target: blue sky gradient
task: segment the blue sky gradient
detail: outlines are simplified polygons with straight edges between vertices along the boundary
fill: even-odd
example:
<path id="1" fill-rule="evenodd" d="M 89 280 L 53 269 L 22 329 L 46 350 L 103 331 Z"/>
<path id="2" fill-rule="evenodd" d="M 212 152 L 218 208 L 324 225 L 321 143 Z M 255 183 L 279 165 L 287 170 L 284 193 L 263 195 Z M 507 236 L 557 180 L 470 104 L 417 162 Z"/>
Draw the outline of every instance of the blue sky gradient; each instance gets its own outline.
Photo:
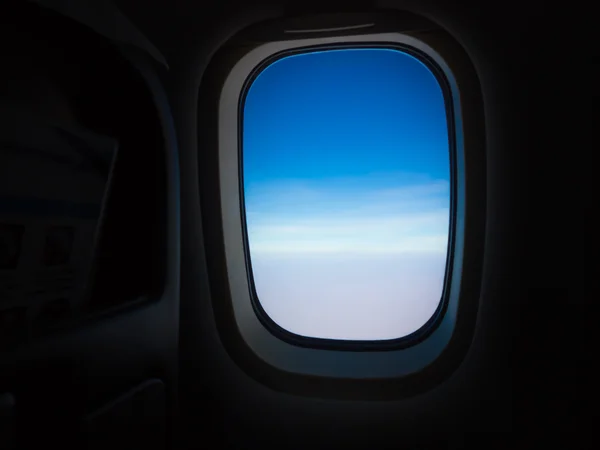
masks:
<path id="1" fill-rule="evenodd" d="M 336 339 L 393 339 L 417 330 L 430 318 L 439 302 L 442 288 L 448 235 L 450 196 L 449 148 L 444 100 L 441 88 L 430 70 L 416 58 L 400 51 L 388 49 L 344 49 L 301 54 L 280 59 L 261 72 L 248 91 L 244 107 L 243 134 L 243 172 L 248 238 L 257 294 L 267 313 L 281 326 L 300 335 Z"/>

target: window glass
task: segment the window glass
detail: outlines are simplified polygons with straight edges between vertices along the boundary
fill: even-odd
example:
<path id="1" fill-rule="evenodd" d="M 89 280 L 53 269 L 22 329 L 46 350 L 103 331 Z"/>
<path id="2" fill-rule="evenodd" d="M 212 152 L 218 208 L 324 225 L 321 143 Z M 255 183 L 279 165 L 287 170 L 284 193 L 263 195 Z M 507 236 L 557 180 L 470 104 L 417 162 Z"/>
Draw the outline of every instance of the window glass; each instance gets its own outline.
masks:
<path id="1" fill-rule="evenodd" d="M 431 70 L 418 59 L 400 50 L 377 48 L 323 50 L 284 57 L 267 66 L 250 85 L 243 107 L 242 140 L 243 195 L 250 259 L 256 296 L 266 314 L 283 329 L 304 337 L 344 340 L 385 340 L 403 337 L 421 328 L 433 315 L 441 300 L 445 272 L 450 213 L 450 164 L 448 129 L 443 92 Z"/>

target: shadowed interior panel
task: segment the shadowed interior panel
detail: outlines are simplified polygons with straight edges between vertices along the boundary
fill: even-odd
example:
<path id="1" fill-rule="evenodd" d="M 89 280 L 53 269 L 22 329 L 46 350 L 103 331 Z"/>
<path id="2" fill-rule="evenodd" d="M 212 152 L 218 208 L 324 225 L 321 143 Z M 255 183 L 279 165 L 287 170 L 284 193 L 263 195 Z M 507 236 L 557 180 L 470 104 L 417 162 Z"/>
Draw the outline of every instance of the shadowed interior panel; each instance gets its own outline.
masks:
<path id="1" fill-rule="evenodd" d="M 21 173 L 18 167 L 35 168 L 25 157 L 30 154 L 8 140 L 38 135 L 34 151 L 56 153 L 74 148 L 83 150 L 66 169 L 55 161 L 44 165 L 47 186 L 33 172 L 27 177 L 1 177 L 0 190 L 0 228 L 0 333 L 3 347 L 11 347 L 81 317 L 160 294 L 164 282 L 166 182 L 162 128 L 151 96 L 141 76 L 110 42 L 81 25 L 30 3 L 18 9 L 8 8 L 3 14 L 0 44 L 4 60 L 0 81 L 0 106 L 10 120 L 3 122 L 2 171 Z M 100 191 L 94 200 L 103 204 L 93 211 L 81 199 L 91 176 L 77 158 L 87 159 L 105 172 Z M 119 149 L 98 166 L 89 150 L 89 135 Z M 62 193 L 50 192 L 61 180 L 65 186 Z M 86 138 L 77 137 L 70 129 L 83 131 Z M 66 182 L 74 168 L 78 177 Z M 82 286 L 90 284 L 84 294 Z M 90 247 L 86 254 L 80 249 Z M 47 230 L 36 230 L 43 225 Z M 89 265 L 89 271 L 80 268 Z"/>
<path id="2" fill-rule="evenodd" d="M 166 191 L 165 142 L 157 108 L 143 77 L 111 42 L 73 21 L 29 2 L 8 2 L 0 5 L 0 49 L 4 57 L 0 78 L 0 109 L 23 126 L 51 130 L 64 147 L 51 148 L 50 139 L 40 138 L 34 150 L 49 151 L 79 148 L 86 156 L 74 160 L 70 168 L 105 171 L 110 159 L 96 158 L 93 149 L 73 133 L 62 134 L 62 129 L 78 129 L 118 144 L 118 154 L 113 161 L 110 191 L 94 200 L 103 203 L 104 220 L 97 231 L 94 271 L 84 308 L 75 308 L 73 296 L 55 295 L 46 284 L 17 298 L 0 289 L 0 346 L 2 351 L 0 393 L 10 391 L 15 404 L 1 413 L 2 448 L 38 448 L 41 442 L 62 448 L 85 448 L 90 441 L 112 442 L 122 430 L 118 420 L 126 420 L 128 433 L 121 441 L 137 440 L 130 448 L 164 448 L 167 392 L 162 380 L 146 383 L 130 395 L 107 404 L 127 388 L 149 377 L 165 377 L 169 370 L 166 354 L 173 342 L 169 338 L 177 329 L 165 312 L 175 300 L 170 298 L 128 314 L 115 315 L 96 322 L 83 322 L 84 318 L 157 297 L 163 293 L 166 243 Z M 40 185 L 27 204 L 45 217 L 19 222 L 19 214 L 24 215 L 22 198 L 15 199 L 16 184 L 26 192 L 40 181 L 32 176 L 20 180 L 13 176 L 14 186 L 2 177 L 0 200 L 13 208 L 9 221 L 5 209 L 0 208 L 0 288 L 16 285 L 31 286 L 18 275 L 26 252 L 51 268 L 66 268 L 80 237 L 77 226 L 65 226 L 64 218 L 96 216 L 98 211 L 81 202 L 38 201 L 53 184 Z M 28 234 L 29 226 L 36 228 L 45 219 L 50 234 Z M 66 189 L 65 197 L 80 195 L 77 182 Z M 85 415 L 102 404 L 112 406 L 95 415 Z M 35 245 L 48 247 L 52 251 L 30 252 Z M 87 183 L 90 177 L 83 175 L 78 183 Z M 4 146 L 0 150 L 3 158 L 7 153 Z M 57 171 L 54 184 L 61 182 Z M 59 216 L 61 223 L 51 223 Z"/>

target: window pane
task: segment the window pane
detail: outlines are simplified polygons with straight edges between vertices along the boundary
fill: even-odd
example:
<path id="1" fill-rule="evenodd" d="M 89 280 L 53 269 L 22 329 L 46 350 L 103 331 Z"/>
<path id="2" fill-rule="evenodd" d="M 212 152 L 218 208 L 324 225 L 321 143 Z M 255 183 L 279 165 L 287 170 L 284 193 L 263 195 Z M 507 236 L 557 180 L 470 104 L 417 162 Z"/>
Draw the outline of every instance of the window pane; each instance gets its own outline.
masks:
<path id="1" fill-rule="evenodd" d="M 362 48 L 329 50 L 284 57 L 269 65 L 249 87 L 243 110 L 243 185 L 250 255 L 257 298 L 269 317 L 281 327 L 300 336 L 344 340 L 378 340 L 400 338 L 420 329 L 431 317 L 440 303 L 444 279 L 449 225 L 450 195 L 449 143 L 443 92 L 430 69 L 417 59 L 399 50 Z"/>

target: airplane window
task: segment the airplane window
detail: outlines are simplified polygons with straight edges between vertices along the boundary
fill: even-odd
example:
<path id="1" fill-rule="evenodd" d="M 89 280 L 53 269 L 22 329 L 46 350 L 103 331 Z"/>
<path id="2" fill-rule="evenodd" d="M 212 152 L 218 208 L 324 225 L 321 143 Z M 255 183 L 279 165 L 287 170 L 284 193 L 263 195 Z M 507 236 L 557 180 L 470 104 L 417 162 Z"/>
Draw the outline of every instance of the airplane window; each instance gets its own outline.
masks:
<path id="1" fill-rule="evenodd" d="M 372 47 L 320 50 L 285 56 L 266 66 L 248 88 L 242 112 L 242 185 L 248 250 L 255 297 L 265 314 L 282 329 L 300 336 L 324 339 L 370 341 L 402 338 L 420 329 L 431 319 L 441 303 L 446 269 L 450 216 L 450 152 L 445 100 L 441 86 L 428 66 L 412 55 L 397 49 Z"/>

